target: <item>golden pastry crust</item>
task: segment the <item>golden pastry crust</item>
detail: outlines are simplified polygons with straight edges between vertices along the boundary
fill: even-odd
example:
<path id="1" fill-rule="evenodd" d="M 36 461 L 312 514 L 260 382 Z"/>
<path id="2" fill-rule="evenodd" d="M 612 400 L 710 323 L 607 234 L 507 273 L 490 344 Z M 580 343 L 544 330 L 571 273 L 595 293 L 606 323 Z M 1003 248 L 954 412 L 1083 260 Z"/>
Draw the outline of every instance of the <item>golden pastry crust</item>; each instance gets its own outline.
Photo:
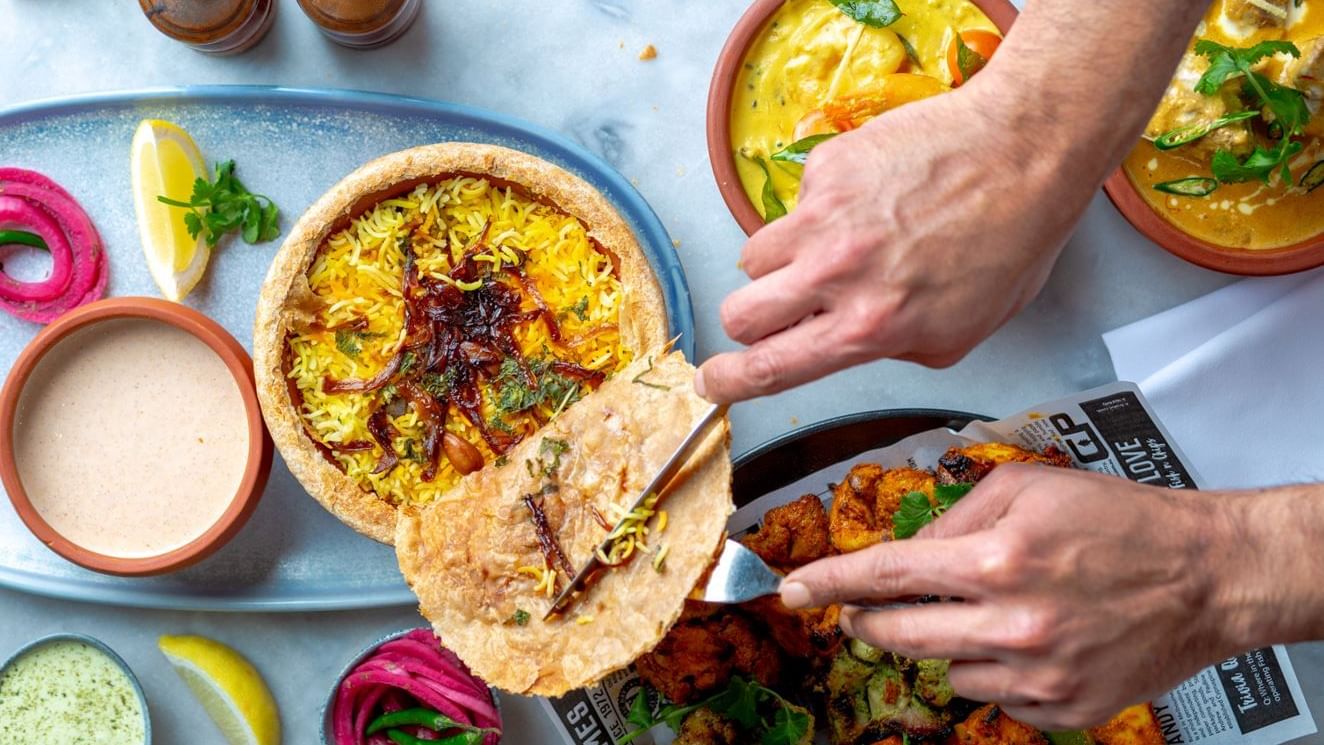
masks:
<path id="1" fill-rule="evenodd" d="M 639 352 L 663 344 L 669 329 L 662 295 L 654 273 L 628 225 L 601 193 L 572 173 L 533 156 L 498 146 L 468 143 L 440 143 L 397 152 L 369 162 L 344 178 L 313 204 L 294 225 L 272 263 L 259 297 L 254 330 L 253 359 L 259 399 L 271 437 L 294 475 L 317 502 L 353 529 L 388 545 L 394 539 L 397 508 L 362 487 L 328 459 L 307 435 L 285 376 L 284 357 L 290 330 L 312 321 L 319 302 L 308 286 L 307 271 L 323 241 L 382 199 L 408 192 L 419 184 L 462 175 L 480 176 L 498 184 L 509 184 L 527 196 L 578 218 L 587 228 L 589 237 L 612 256 L 624 291 L 619 321 L 622 345 Z"/>
<path id="2" fill-rule="evenodd" d="M 725 418 L 710 431 L 657 507 L 669 515 L 663 530 L 656 519 L 647 540 L 653 553 L 637 553 L 629 563 L 604 571 L 563 615 L 542 620 L 553 601 L 521 567 L 544 567 L 546 560 L 529 500 L 537 505 L 571 569 L 584 566 L 612 527 L 597 519 L 633 501 L 710 405 L 692 391 L 694 370 L 678 351 L 664 355 L 658 351 L 636 361 L 508 453 L 508 463 L 469 474 L 439 499 L 399 521 L 395 546 L 402 574 L 420 600 L 420 610 L 447 644 L 480 678 L 499 689 L 523 695 L 557 696 L 594 683 L 653 648 L 679 618 L 686 599 L 720 550 L 732 505 L 728 426 Z M 668 549 L 660 568 L 653 561 L 664 545 Z M 559 571 L 558 588 L 571 573 Z"/>

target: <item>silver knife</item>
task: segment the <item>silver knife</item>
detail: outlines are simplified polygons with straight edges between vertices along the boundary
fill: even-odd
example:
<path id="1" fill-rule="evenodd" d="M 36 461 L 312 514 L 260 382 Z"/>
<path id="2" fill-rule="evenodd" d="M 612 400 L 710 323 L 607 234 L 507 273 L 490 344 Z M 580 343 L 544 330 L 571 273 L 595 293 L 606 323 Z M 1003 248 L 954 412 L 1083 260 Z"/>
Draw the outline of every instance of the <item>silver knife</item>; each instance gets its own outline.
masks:
<path id="1" fill-rule="evenodd" d="M 661 495 L 662 491 L 682 468 L 711 425 L 725 415 L 728 406 L 715 404 L 710 407 L 677 447 L 653 478 L 642 490 L 626 511 L 626 516 L 616 524 L 582 567 L 556 597 L 550 608 L 543 616 L 544 620 L 563 609 L 575 591 L 580 587 L 591 572 L 601 564 L 598 554 L 608 552 L 616 531 L 624 520 L 644 503 L 647 498 L 655 494 Z"/>

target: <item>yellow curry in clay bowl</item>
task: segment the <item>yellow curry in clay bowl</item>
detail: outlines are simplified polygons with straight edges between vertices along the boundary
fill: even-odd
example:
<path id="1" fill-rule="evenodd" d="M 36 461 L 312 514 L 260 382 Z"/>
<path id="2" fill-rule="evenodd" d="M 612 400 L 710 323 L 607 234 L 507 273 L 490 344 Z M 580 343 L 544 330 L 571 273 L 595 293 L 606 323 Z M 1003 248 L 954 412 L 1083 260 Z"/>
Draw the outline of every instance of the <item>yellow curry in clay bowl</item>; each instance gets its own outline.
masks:
<path id="1" fill-rule="evenodd" d="M 898 107 L 952 90 L 980 71 L 997 48 L 1017 13 L 1008 0 L 756 0 L 737 24 L 719 58 L 709 94 L 707 118 L 709 154 L 722 196 L 747 234 L 795 209 L 804 164 L 812 147 Z"/>
<path id="2" fill-rule="evenodd" d="M 1168 250 L 1201 266 L 1241 274 L 1281 274 L 1324 264 L 1324 94 L 1324 0 L 1214 0 L 1139 143 L 1107 186 L 1108 193 L 1135 227 Z"/>

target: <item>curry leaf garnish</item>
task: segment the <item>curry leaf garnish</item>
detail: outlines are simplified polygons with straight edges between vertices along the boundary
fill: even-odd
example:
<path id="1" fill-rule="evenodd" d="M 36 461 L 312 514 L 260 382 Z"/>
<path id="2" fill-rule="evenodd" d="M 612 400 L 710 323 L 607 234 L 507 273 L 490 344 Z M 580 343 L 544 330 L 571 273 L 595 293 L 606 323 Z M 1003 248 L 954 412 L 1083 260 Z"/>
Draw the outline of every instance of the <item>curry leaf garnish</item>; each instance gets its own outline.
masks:
<path id="1" fill-rule="evenodd" d="M 755 156 L 745 156 L 762 170 L 765 180 L 761 192 L 761 198 L 765 223 L 769 223 L 786 215 L 788 211 L 785 205 L 776 194 L 774 188 L 770 171 L 767 165 L 762 158 Z"/>
<path id="2" fill-rule="evenodd" d="M 969 47 L 958 32 L 954 37 L 957 45 L 957 60 L 958 68 L 964 82 L 968 82 L 971 78 L 988 64 L 988 59 Z"/>
<path id="3" fill-rule="evenodd" d="M 854 20 L 865 25 L 879 28 L 888 26 L 900 19 L 903 14 L 894 0 L 830 0 L 840 11 Z"/>
<path id="4" fill-rule="evenodd" d="M 838 133 L 826 133 L 822 134 L 812 135 L 796 141 L 771 155 L 772 160 L 795 163 L 802 165 L 806 163 L 810 152 L 818 145 L 836 136 Z"/>
<path id="5" fill-rule="evenodd" d="M 934 505 L 923 492 L 914 491 L 907 494 L 902 498 L 899 508 L 893 515 L 893 537 L 898 540 L 912 537 L 927 525 L 953 506 L 973 488 L 973 484 L 967 483 L 939 485 L 934 488 Z"/>
<path id="6" fill-rule="evenodd" d="M 225 234 L 239 229 L 246 243 L 255 244 L 270 241 L 279 235 L 279 211 L 268 197 L 249 192 L 234 174 L 235 160 L 215 164 L 215 174 L 212 180 L 202 177 L 195 180 L 190 198 L 187 202 L 162 196 L 156 197 L 160 203 L 191 210 L 184 215 L 185 226 L 191 237 L 204 236 L 208 246 L 215 247 Z"/>
<path id="7" fill-rule="evenodd" d="M 1228 114 L 1208 122 L 1195 124 L 1177 128 L 1164 133 L 1154 140 L 1154 145 L 1160 150 L 1169 150 L 1198 140 L 1218 129 L 1236 123 L 1260 116 L 1260 111 L 1242 111 Z"/>
<path id="8" fill-rule="evenodd" d="M 911 42 L 904 35 L 897 33 L 896 35 L 911 62 L 917 69 L 924 70 L 923 63 L 919 56 L 917 51 Z"/>

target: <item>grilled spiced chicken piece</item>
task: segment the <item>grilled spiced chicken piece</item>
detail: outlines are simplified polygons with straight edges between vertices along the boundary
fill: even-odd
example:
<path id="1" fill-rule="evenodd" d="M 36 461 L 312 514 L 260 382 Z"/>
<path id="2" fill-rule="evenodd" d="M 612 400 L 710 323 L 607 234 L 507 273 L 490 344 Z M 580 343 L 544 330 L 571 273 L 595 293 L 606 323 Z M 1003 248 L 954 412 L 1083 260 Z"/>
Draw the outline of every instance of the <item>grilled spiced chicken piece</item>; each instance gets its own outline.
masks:
<path id="1" fill-rule="evenodd" d="M 948 740 L 946 745 L 1048 745 L 1048 741 L 1040 731 L 1009 717 L 994 704 L 988 704 L 977 709 L 969 715 L 965 721 L 957 724 Z"/>
<path id="2" fill-rule="evenodd" d="M 743 538 L 742 542 L 772 567 L 787 572 L 828 555 L 830 550 L 829 539 L 829 521 L 822 503 L 815 495 L 809 494 L 767 512 L 758 530 Z"/>
<path id="3" fill-rule="evenodd" d="M 937 473 L 938 482 L 943 484 L 974 483 L 982 479 L 995 467 L 1007 463 L 1035 463 L 1057 467 L 1070 468 L 1072 463 L 1069 456 L 1051 445 L 1041 454 L 1014 445 L 1002 443 L 979 443 L 963 448 L 951 448 L 940 458 Z"/>
<path id="4" fill-rule="evenodd" d="M 699 708 L 684 719 L 672 745 L 739 745 L 739 732 L 735 723 L 706 708 Z"/>
<path id="5" fill-rule="evenodd" d="M 641 679 L 672 701 L 679 704 L 690 703 L 723 686 L 736 673 L 749 677 L 768 687 L 776 686 L 781 675 L 782 655 L 775 643 L 737 610 L 688 600 L 682 616 L 654 650 L 638 659 L 635 664 Z"/>
<path id="6" fill-rule="evenodd" d="M 1147 703 L 1129 707 L 1121 712 L 1106 724 L 1088 731 L 1091 739 L 1098 745 L 1165 745 L 1166 739 L 1158 722 L 1152 704 Z"/>
<path id="7" fill-rule="evenodd" d="M 746 536 L 741 541 L 772 567 L 787 572 L 833 553 L 829 538 L 829 518 L 821 501 L 814 495 L 810 494 L 768 511 L 764 517 L 759 530 Z M 803 658 L 834 655 L 843 638 L 839 623 L 840 607 L 834 605 L 826 608 L 795 610 L 787 609 L 776 596 L 767 596 L 742 605 L 767 625 L 774 640 L 790 656 Z"/>
<path id="8" fill-rule="evenodd" d="M 933 499 L 935 476 L 930 473 L 908 468 L 884 469 L 876 464 L 860 464 L 851 469 L 844 480 L 834 488 L 834 499 L 829 520 L 831 543 L 840 552 L 851 552 L 865 548 L 892 537 L 893 516 L 905 495 L 916 490 Z"/>

